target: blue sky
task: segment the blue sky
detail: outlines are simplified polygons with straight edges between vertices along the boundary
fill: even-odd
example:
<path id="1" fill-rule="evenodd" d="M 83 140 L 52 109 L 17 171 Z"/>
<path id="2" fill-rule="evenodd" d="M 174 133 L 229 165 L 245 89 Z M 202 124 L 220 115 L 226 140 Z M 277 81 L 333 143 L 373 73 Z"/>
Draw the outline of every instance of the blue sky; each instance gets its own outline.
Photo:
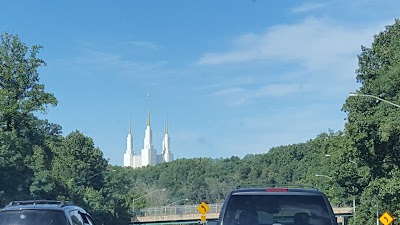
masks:
<path id="1" fill-rule="evenodd" d="M 297 1 L 238 0 L 166 1 L 134 1 L 130 0 L 110 1 L 90 0 L 48 1 L 26 1 L 3 1 L 0 16 L 0 31 L 19 35 L 27 45 L 40 44 L 44 47 L 39 56 L 47 61 L 47 67 L 40 68 L 41 82 L 45 84 L 47 91 L 55 94 L 59 101 L 59 106 L 50 109 L 44 117 L 61 125 L 65 135 L 74 130 L 79 130 L 91 138 L 113 165 L 121 165 L 125 149 L 129 117 L 131 116 L 135 151 L 142 149 L 147 112 L 147 93 L 150 93 L 153 137 L 155 146 L 160 154 L 165 121 L 168 116 L 171 147 L 176 158 L 209 157 L 215 158 L 264 153 L 271 147 L 303 142 L 313 138 L 329 129 L 343 130 L 346 115 L 340 110 L 348 94 L 359 87 L 354 77 L 361 45 L 370 46 L 374 35 L 384 30 L 384 26 L 394 23 L 394 19 L 399 17 L 400 1 L 373 0 Z"/>

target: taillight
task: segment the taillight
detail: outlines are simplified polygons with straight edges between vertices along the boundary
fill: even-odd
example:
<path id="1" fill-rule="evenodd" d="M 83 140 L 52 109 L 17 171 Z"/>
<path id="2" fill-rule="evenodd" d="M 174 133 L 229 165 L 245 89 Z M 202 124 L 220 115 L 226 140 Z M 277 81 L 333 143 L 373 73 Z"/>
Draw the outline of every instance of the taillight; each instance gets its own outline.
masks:
<path id="1" fill-rule="evenodd" d="M 268 192 L 288 192 L 288 188 L 266 188 L 265 190 Z"/>

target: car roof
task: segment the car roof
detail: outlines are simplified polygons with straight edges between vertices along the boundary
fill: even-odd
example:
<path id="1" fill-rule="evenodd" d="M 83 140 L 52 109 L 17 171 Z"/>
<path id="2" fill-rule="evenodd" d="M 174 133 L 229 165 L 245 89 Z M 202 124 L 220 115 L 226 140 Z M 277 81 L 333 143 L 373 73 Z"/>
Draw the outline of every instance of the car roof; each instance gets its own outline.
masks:
<path id="1" fill-rule="evenodd" d="M 232 191 L 232 194 L 238 193 L 247 193 L 251 194 L 252 192 L 256 193 L 264 193 L 277 194 L 281 194 L 288 193 L 293 194 L 297 193 L 302 194 L 308 194 L 306 193 L 313 194 L 318 194 L 322 195 L 324 194 L 320 191 L 316 189 L 304 188 L 291 188 L 273 187 L 269 187 L 265 188 L 239 188 L 235 190 Z"/>
<path id="2" fill-rule="evenodd" d="M 65 211 L 69 211 L 78 209 L 81 211 L 86 212 L 85 210 L 80 207 L 75 205 L 71 202 L 58 201 L 50 200 L 29 200 L 27 201 L 13 201 L 9 203 L 6 207 L 0 210 L 1 211 L 23 210 L 46 210 Z"/>

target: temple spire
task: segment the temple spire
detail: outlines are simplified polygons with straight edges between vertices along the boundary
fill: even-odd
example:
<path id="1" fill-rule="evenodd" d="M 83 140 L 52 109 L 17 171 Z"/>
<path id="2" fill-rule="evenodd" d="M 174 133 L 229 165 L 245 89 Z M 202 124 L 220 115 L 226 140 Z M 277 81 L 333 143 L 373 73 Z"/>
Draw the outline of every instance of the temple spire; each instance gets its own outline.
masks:
<path id="1" fill-rule="evenodd" d="M 165 129 L 165 134 L 168 134 L 168 118 L 166 118 Z"/>
<path id="2" fill-rule="evenodd" d="M 132 134 L 131 129 L 131 117 L 130 115 L 129 122 L 129 127 L 128 134 Z"/>
<path id="3" fill-rule="evenodd" d="M 165 132 L 164 137 L 162 143 L 162 154 L 163 162 L 169 162 L 173 161 L 173 154 L 171 153 L 170 146 L 170 138 L 168 132 L 168 118 L 166 118 L 165 127 Z"/>
<path id="4" fill-rule="evenodd" d="M 147 122 L 147 126 L 150 126 L 150 96 L 149 92 L 147 96 L 148 102 L 148 115 Z"/>

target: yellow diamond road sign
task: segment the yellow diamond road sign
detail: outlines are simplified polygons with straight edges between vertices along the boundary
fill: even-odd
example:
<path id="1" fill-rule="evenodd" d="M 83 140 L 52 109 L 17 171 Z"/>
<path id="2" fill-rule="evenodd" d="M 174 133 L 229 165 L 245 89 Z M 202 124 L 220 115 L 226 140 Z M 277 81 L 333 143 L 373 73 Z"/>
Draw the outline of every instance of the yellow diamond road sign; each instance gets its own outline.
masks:
<path id="1" fill-rule="evenodd" d="M 386 211 L 379 219 L 382 224 L 387 225 L 391 224 L 393 222 L 393 218 L 390 214 L 389 215 Z"/>
<path id="2" fill-rule="evenodd" d="M 198 210 L 200 214 L 206 214 L 209 210 L 210 209 L 208 205 L 204 202 L 203 202 L 197 207 L 197 211 Z"/>

